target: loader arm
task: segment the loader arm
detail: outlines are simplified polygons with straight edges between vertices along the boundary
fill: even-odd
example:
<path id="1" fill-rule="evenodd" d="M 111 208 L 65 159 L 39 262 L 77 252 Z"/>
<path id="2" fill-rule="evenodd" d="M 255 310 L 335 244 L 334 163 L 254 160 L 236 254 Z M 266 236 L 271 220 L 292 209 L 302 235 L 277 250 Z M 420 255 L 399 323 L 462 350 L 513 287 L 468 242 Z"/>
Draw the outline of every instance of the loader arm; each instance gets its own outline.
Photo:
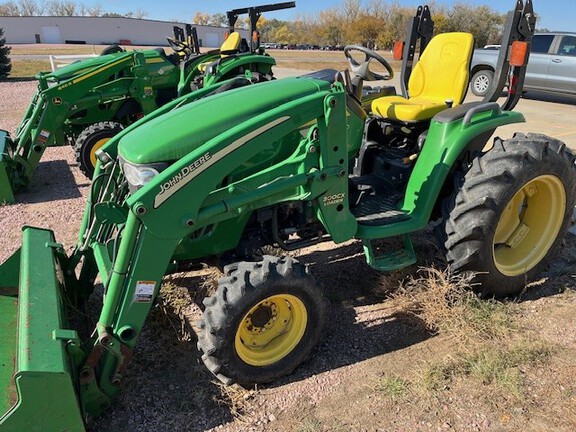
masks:
<path id="1" fill-rule="evenodd" d="M 97 393 L 80 390 L 87 411 L 100 410 L 101 397 L 114 395 L 149 310 L 159 291 L 162 278 L 178 247 L 186 244 L 201 231 L 206 233 L 205 242 L 210 236 L 208 225 L 216 225 L 274 203 L 295 200 L 308 200 L 316 206 L 318 214 L 325 219 L 327 228 L 338 242 L 350 239 L 356 229 L 355 219 L 347 210 L 321 204 L 323 196 L 346 195 L 347 187 L 346 164 L 339 161 L 346 159 L 345 124 L 345 94 L 342 90 L 329 92 L 323 83 L 302 79 L 278 84 L 302 96 L 278 106 L 274 97 L 262 100 L 270 92 L 268 84 L 240 89 L 221 95 L 228 99 L 233 92 L 240 100 L 250 95 L 274 107 L 264 114 L 246 118 L 240 113 L 236 114 L 243 119 L 200 145 L 136 192 L 118 197 L 109 185 L 121 182 L 123 176 L 117 163 L 103 171 L 117 180 L 113 182 L 98 182 L 94 190 L 98 198 L 93 201 L 90 219 L 80 242 L 93 253 L 97 270 L 107 288 L 107 294 L 96 330 L 98 335 L 93 341 L 92 353 L 97 353 L 99 368 L 91 360 L 82 367 L 87 378 L 82 385 L 96 387 L 103 393 L 93 400 L 87 398 Z M 245 178 L 241 176 L 226 186 L 221 185 L 223 178 L 232 176 L 248 161 L 272 148 L 284 137 L 293 134 L 300 137 L 291 141 L 293 151 L 268 169 Z M 302 137 L 300 129 L 312 121 L 322 124 L 340 124 L 342 129 L 334 128 L 335 141 L 319 140 L 314 133 Z M 120 138 L 119 159 L 125 165 L 135 149 L 132 144 L 139 140 L 139 127 Z M 182 118 L 195 118 L 197 109 L 205 112 L 220 105 L 216 96 L 177 111 Z M 148 128 L 162 134 L 172 129 L 172 122 L 164 116 L 148 121 Z M 109 240 L 104 234 L 113 222 L 120 238 L 115 254 L 106 245 Z M 187 253 L 187 258 L 206 253 L 198 241 Z M 227 234 L 236 239 L 243 227 L 238 226 Z M 220 244 L 216 253 L 234 245 Z M 186 135 L 197 136 L 202 132 L 189 130 Z M 310 151 L 311 146 L 318 146 L 319 152 Z M 115 348 L 108 350 L 110 342 Z M 117 205 L 108 204 L 116 200 Z"/>
<path id="2" fill-rule="evenodd" d="M 47 146 L 58 144 L 63 144 L 62 124 L 75 109 L 75 105 L 85 98 L 91 99 L 96 98 L 102 99 L 102 93 L 97 89 L 102 86 L 121 70 L 131 67 L 137 68 L 144 64 L 144 57 L 138 52 L 120 54 L 94 70 L 90 70 L 80 73 L 60 82 L 48 82 L 40 73 L 39 77 L 39 89 L 36 93 L 21 123 L 13 140 L 5 141 L 7 145 L 2 157 L 0 171 L 4 171 L 12 191 L 18 191 L 27 185 Z M 0 201 L 11 201 L 5 196 L 0 196 Z M 0 190 L 6 190 L 8 186 L 2 185 Z M 134 93 L 143 91 L 141 89 L 134 89 Z"/>

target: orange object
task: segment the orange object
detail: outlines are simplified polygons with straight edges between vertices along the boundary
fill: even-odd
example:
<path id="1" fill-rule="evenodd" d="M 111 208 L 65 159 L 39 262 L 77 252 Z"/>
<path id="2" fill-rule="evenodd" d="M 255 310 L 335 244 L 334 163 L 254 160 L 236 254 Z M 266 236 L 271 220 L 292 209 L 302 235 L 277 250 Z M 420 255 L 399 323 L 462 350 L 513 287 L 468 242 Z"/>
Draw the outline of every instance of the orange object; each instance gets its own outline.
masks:
<path id="1" fill-rule="evenodd" d="M 403 56 L 404 45 L 404 41 L 397 41 L 394 43 L 393 50 L 393 56 L 394 60 L 401 60 Z"/>
<path id="2" fill-rule="evenodd" d="M 510 65 L 517 67 L 523 66 L 527 63 L 528 43 L 526 42 L 514 41 L 511 46 L 510 55 Z"/>

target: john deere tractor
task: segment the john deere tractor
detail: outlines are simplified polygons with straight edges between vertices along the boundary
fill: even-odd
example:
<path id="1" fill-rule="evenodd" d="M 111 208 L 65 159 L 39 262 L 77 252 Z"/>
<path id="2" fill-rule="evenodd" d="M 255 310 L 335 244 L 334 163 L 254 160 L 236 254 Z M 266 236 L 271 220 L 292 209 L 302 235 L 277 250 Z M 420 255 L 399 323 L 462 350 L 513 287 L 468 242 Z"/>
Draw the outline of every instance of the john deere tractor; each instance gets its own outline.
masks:
<path id="1" fill-rule="evenodd" d="M 226 84 L 224 89 L 272 79 L 275 60 L 261 50 L 257 28 L 257 22 L 263 12 L 295 7 L 294 1 L 232 10 L 227 12 L 230 34 L 219 50 L 214 50 L 201 54 L 195 28 L 186 25 L 186 35 L 180 27 L 174 27 L 174 38 L 167 38 L 175 53 L 167 56 L 163 48 L 127 52 L 117 45 L 107 47 L 99 57 L 72 64 L 52 72 L 37 74 L 38 88 L 13 138 L 5 131 L 0 130 L 0 202 L 14 202 L 14 192 L 26 187 L 46 148 L 72 143 L 81 171 L 91 178 L 96 161 L 95 151 L 120 130 L 175 98 L 204 87 L 211 87 L 215 90 Z M 251 22 L 250 32 L 253 36 L 249 43 L 233 28 L 241 14 L 248 14 Z M 235 78 L 231 84 L 224 82 Z"/>
<path id="2" fill-rule="evenodd" d="M 97 152 L 98 160 L 76 247 L 69 255 L 49 230 L 25 226 L 21 248 L 0 267 L 0 315 L 3 325 L 0 368 L 0 400 L 7 412 L 0 419 L 1 431 L 83 431 L 85 421 L 107 410 L 119 390 L 145 320 L 156 299 L 164 275 L 190 263 L 217 259 L 225 272 L 216 293 L 204 300 L 205 307 L 198 344 L 205 365 L 221 382 L 267 383 L 297 367 L 311 352 L 320 335 L 325 316 L 322 292 L 311 273 L 294 258 L 262 255 L 264 246 L 273 245 L 290 251 L 323 241 L 339 243 L 353 239 L 363 242 L 367 264 L 383 271 L 401 268 L 417 261 L 409 236 L 436 220 L 441 247 L 454 271 L 475 273 L 479 291 L 488 297 L 519 294 L 558 249 L 569 224 L 576 199 L 575 155 L 557 140 L 539 134 L 517 134 L 506 140 L 489 138 L 499 126 L 525 121 L 522 115 L 489 101 L 462 103 L 468 82 L 473 36 L 465 33 L 448 33 L 432 37 L 406 83 L 409 97 L 394 95 L 378 97 L 366 111 L 361 100 L 363 78 L 371 76 L 370 63 L 377 60 L 389 68 L 386 59 L 363 47 L 347 47 L 347 56 L 360 49 L 367 59 L 353 78 L 345 71 L 327 71 L 239 88 L 194 101 L 177 100 L 116 135 Z M 511 87 L 505 104 L 513 107 L 522 83 L 534 22 L 530 0 L 510 12 L 501 57 Z M 103 306 L 90 336 L 82 340 L 68 319 L 93 294 L 96 279 L 102 282 Z M 399 236 L 404 244 L 398 251 L 376 248 L 375 240 Z"/>

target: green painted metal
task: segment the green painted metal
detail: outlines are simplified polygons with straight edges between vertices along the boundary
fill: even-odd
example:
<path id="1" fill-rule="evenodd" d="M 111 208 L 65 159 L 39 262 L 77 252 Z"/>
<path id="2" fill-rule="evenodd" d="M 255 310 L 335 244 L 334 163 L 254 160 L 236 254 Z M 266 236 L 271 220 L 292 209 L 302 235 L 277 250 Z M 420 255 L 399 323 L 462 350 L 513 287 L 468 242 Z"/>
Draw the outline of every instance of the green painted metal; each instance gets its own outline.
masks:
<path id="1" fill-rule="evenodd" d="M 186 105 L 168 115 L 160 115 L 168 110 L 163 111 L 139 125 L 146 124 L 143 132 L 140 127 L 136 127 L 122 137 L 120 155 L 124 160 L 137 164 L 143 164 L 177 160 L 186 156 L 196 149 L 201 147 L 214 137 L 224 133 L 235 126 L 246 122 L 253 118 L 269 111 L 292 100 L 297 100 L 309 95 L 328 89 L 328 82 L 302 78 L 289 78 L 281 80 L 261 83 L 256 90 L 250 86 L 211 96 Z M 182 124 L 190 125 L 183 129 Z M 223 105 L 231 109 L 222 109 Z"/>
<path id="2" fill-rule="evenodd" d="M 252 71 L 270 77 L 275 60 L 263 53 L 251 53 L 221 58 L 218 49 L 184 60 L 182 70 L 158 50 L 152 50 L 121 52 L 101 56 L 66 66 L 53 72 L 37 74 L 38 88 L 17 130 L 13 140 L 0 140 L 0 156 L 0 202 L 14 202 L 14 193 L 26 187 L 44 152 L 46 147 L 63 145 L 73 141 L 87 126 L 104 121 L 116 121 L 126 126 L 135 122 L 139 117 L 149 114 L 173 99 L 191 92 L 193 79 L 201 79 L 203 87 L 211 87 L 221 81 L 241 76 Z M 198 66 L 203 63 L 217 61 L 218 66 L 213 72 L 205 75 Z M 204 91 L 198 98 L 206 96 Z"/>
<path id="3" fill-rule="evenodd" d="M 0 345 L 0 413 L 5 413 L 17 402 L 17 394 L 13 378 L 15 373 L 17 340 L 17 309 L 18 305 L 17 298 L 19 279 L 20 248 L 13 255 L 0 266 L 0 327 L 2 330 L 2 337 Z"/>
<path id="4" fill-rule="evenodd" d="M 3 393 L 3 404 L 14 405 L 0 419 L 0 429 L 8 431 L 84 431 L 83 421 L 75 389 L 76 377 L 68 355 L 67 345 L 79 343 L 76 331 L 66 331 L 62 281 L 59 277 L 59 267 L 53 233 L 47 230 L 26 227 L 23 231 L 23 241 L 20 253 L 20 285 L 17 296 L 12 287 L 2 287 L 1 303 L 3 327 L 1 347 L 12 345 L 17 342 L 16 356 L 14 360 L 13 383 L 7 394 Z M 3 363 L 2 378 L 4 383 L 10 363 Z M 12 270 L 15 264 L 12 257 L 6 264 Z"/>
<path id="5" fill-rule="evenodd" d="M 383 251 L 375 252 L 373 244 L 372 245 L 373 240 L 363 240 L 363 247 L 367 263 L 372 267 L 380 271 L 391 271 L 401 269 L 416 263 L 417 259 L 410 236 L 406 234 L 402 236 L 403 248 Z"/>
<path id="6" fill-rule="evenodd" d="M 10 162 L 8 150 L 11 148 L 11 144 L 8 131 L 0 130 L 0 204 L 14 202 L 14 196 L 11 185 L 9 180 Z"/>
<path id="7" fill-rule="evenodd" d="M 452 167 L 467 146 L 474 138 L 503 125 L 526 121 L 521 113 L 504 111 L 498 114 L 490 112 L 483 112 L 476 114 L 469 125 L 463 125 L 463 119 L 459 119 L 449 123 L 441 123 L 433 120 L 423 148 L 419 155 L 409 180 L 402 209 L 411 217 L 403 221 L 381 226 L 373 226 L 359 225 L 356 237 L 363 239 L 374 239 L 390 237 L 409 233 L 423 229 L 429 221 L 430 216 L 443 186 Z"/>
<path id="8" fill-rule="evenodd" d="M 336 243 L 356 237 L 363 240 L 369 264 L 384 271 L 413 263 L 415 258 L 408 233 L 425 227 L 451 169 L 472 140 L 504 124 L 523 121 L 523 116 L 511 113 L 478 112 L 466 125 L 460 118 L 448 123 L 432 121 L 428 136 L 411 175 L 402 209 L 410 217 L 405 221 L 382 226 L 360 226 L 349 210 L 348 169 L 361 146 L 366 115 L 341 83 L 303 77 L 259 84 L 209 96 L 223 81 L 177 99 L 127 128 L 101 148 L 115 161 L 103 167 L 99 162 L 75 249 L 68 258 L 49 231 L 26 228 L 22 250 L 0 267 L 0 286 L 19 286 L 19 329 L 17 334 L 11 324 L 15 316 L 14 293 L 8 292 L 0 300 L 0 312 L 6 311 L 5 321 L 11 330 L 4 337 L 18 342 L 16 377 L 11 386 L 19 392 L 19 403 L 1 421 L 24 430 L 66 430 L 63 422 L 69 422 L 69 430 L 82 430 L 82 419 L 92 417 L 107 409 L 117 393 L 146 318 L 158 294 L 165 272 L 177 261 L 223 254 L 236 248 L 254 211 L 292 202 L 303 203 L 311 219 L 320 222 Z M 106 292 L 98 322 L 91 337 L 80 345 L 75 332 L 67 328 L 63 300 L 74 303 L 89 295 L 99 273 Z M 159 173 L 138 190 L 128 190 L 121 168 L 122 163 L 162 165 Z M 404 249 L 384 254 L 373 249 L 371 240 L 404 234 Z M 36 399 L 32 387 L 48 394 L 52 406 Z M 0 352 L 0 359 L 9 366 L 10 342 Z M 0 383 L 6 384 L 13 371 L 0 370 Z M 14 390 L 6 389 L 3 398 L 6 406 Z M 53 397 L 54 388 L 65 397 Z M 17 266 L 21 269 L 20 277 L 14 276 Z"/>
<path id="9" fill-rule="evenodd" d="M 341 89 L 324 99 L 325 116 L 318 123 L 320 142 L 320 148 L 319 169 L 328 172 L 336 170 L 335 180 L 330 188 L 318 198 L 317 214 L 318 218 L 324 225 L 334 242 L 338 243 L 346 241 L 353 237 L 357 227 L 355 217 L 350 213 L 348 197 L 348 162 L 346 93 Z"/>
<path id="10" fill-rule="evenodd" d="M 0 412 L 5 413 L 17 402 L 17 395 L 14 380 L 14 369 L 16 356 L 17 338 L 17 300 L 16 295 L 10 295 L 3 291 L 0 295 L 0 325 L 2 329 L 2 342 L 0 345 Z"/>
<path id="11" fill-rule="evenodd" d="M 272 67 L 276 65 L 276 61 L 268 55 L 250 53 L 242 55 L 229 57 L 215 65 L 213 72 L 206 75 L 204 82 L 204 86 L 209 86 L 227 77 L 243 75 L 243 70 L 253 70 L 251 66 L 253 64 L 258 64 L 258 72 L 262 74 L 272 74 Z"/>

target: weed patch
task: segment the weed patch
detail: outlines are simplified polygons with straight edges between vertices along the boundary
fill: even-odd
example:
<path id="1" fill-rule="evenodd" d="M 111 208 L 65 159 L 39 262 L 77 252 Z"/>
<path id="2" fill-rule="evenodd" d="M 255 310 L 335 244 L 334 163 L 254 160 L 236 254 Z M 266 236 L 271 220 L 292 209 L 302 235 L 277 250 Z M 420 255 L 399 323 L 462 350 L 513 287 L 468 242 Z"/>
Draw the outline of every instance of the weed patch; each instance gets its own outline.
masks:
<path id="1" fill-rule="evenodd" d="M 422 372 L 421 377 L 424 389 L 431 391 L 438 391 L 446 388 L 457 379 L 469 377 L 478 384 L 495 387 L 508 394 L 518 398 L 522 397 L 522 390 L 524 382 L 522 369 L 527 366 L 542 364 L 552 355 L 552 347 L 543 342 L 526 340 L 512 342 L 503 341 L 487 343 L 482 347 L 467 354 L 456 354 L 441 362 L 428 364 Z"/>
<path id="2" fill-rule="evenodd" d="M 384 395 L 391 400 L 395 402 L 405 399 L 409 395 L 410 391 L 410 383 L 396 375 L 389 375 L 387 374 L 380 379 L 376 386 L 376 390 Z"/>

